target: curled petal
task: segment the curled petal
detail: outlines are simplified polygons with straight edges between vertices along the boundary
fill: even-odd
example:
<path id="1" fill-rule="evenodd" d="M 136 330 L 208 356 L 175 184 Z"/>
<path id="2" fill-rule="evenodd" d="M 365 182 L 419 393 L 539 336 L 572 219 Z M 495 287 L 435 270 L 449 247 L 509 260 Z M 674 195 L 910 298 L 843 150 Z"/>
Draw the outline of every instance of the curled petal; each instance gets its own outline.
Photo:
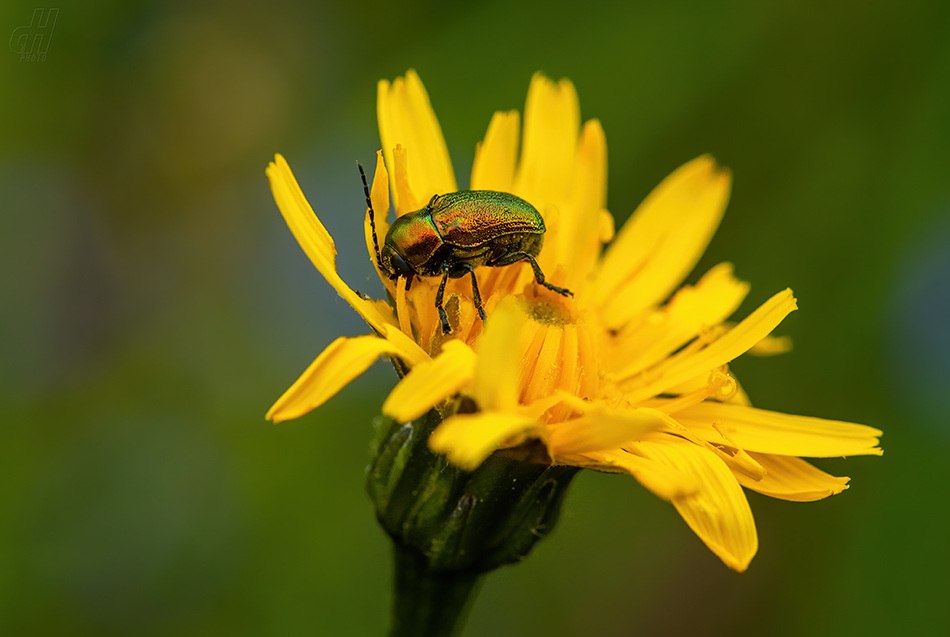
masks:
<path id="1" fill-rule="evenodd" d="M 766 454 L 750 453 L 769 473 L 761 480 L 755 481 L 740 473 L 734 472 L 737 479 L 742 486 L 768 496 L 791 501 L 806 502 L 818 500 L 835 495 L 847 489 L 850 478 L 833 476 L 821 470 L 804 460 L 794 457 Z"/>
<path id="2" fill-rule="evenodd" d="M 667 391 L 671 394 L 680 395 L 699 391 L 710 386 L 710 379 L 722 373 L 721 369 L 713 371 L 693 378 L 675 386 L 670 387 Z M 727 393 L 716 395 L 715 400 L 737 404 L 751 406 L 751 402 L 732 370 L 726 368 L 734 386 L 723 386 Z M 662 408 L 667 413 L 675 413 L 664 407 Z M 662 404 L 661 400 L 655 400 L 650 402 Z"/>
<path id="3" fill-rule="evenodd" d="M 356 377 L 362 373 L 381 356 L 399 354 L 399 348 L 391 342 L 371 335 L 352 338 L 341 337 L 332 342 L 314 361 L 288 390 L 278 400 L 266 414 L 266 418 L 276 422 L 297 418 L 320 406 Z"/>

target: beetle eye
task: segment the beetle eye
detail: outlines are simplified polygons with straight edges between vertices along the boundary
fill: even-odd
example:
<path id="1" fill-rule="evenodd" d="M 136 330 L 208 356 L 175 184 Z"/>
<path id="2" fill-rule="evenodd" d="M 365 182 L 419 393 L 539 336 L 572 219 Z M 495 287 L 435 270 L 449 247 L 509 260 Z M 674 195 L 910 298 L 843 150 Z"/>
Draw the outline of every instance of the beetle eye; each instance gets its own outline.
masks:
<path id="1" fill-rule="evenodd" d="M 414 274 L 413 270 L 399 253 L 394 250 L 391 255 L 391 266 L 394 272 L 398 276 L 410 276 Z"/>

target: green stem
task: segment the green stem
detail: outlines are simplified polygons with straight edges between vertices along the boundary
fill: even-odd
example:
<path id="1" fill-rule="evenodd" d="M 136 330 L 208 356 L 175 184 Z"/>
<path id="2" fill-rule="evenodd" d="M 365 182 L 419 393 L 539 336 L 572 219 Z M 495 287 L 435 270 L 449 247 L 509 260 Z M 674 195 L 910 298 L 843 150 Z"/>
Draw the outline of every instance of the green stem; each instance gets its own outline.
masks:
<path id="1" fill-rule="evenodd" d="M 452 571 L 432 572 L 425 557 L 410 547 L 394 542 L 394 596 L 390 637 L 450 637 L 460 633 L 481 579 L 482 573 Z"/>

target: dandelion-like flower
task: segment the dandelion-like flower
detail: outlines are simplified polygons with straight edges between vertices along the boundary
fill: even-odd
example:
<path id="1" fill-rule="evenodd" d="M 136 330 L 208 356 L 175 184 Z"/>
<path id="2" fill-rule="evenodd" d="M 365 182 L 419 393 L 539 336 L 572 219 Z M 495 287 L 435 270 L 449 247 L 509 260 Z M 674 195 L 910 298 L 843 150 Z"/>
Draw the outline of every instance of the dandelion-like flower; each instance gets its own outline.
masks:
<path id="1" fill-rule="evenodd" d="M 727 262 L 711 268 L 695 285 L 680 287 L 716 231 L 730 195 L 731 174 L 706 155 L 679 167 L 652 192 L 617 234 L 606 206 L 607 160 L 605 134 L 596 119 L 581 124 L 575 87 L 566 80 L 555 83 L 538 74 L 530 83 L 522 132 L 517 111 L 496 113 L 475 153 L 471 189 L 510 192 L 529 202 L 542 214 L 547 230 L 537 261 L 549 281 L 575 293 L 568 298 L 538 285 L 527 263 L 475 270 L 488 321 L 480 320 L 468 278 L 448 280 L 444 304 L 452 332 L 443 332 L 435 300 L 440 277 L 417 278 L 410 288 L 380 271 L 389 299 L 373 301 L 355 292 L 336 274 L 334 242 L 309 206 L 285 160 L 279 154 L 267 170 L 276 201 L 291 230 L 318 270 L 371 327 L 372 335 L 335 339 L 266 414 L 274 421 L 296 418 L 319 406 L 382 356 L 391 358 L 401 379 L 383 405 L 383 413 L 401 423 L 435 412 L 439 417 L 427 445 L 462 470 L 472 471 L 499 449 L 527 448 L 537 462 L 630 474 L 658 497 L 671 502 L 700 539 L 731 569 L 744 571 L 758 548 L 756 529 L 743 487 L 780 499 L 809 502 L 842 492 L 850 479 L 829 475 L 801 458 L 880 454 L 877 429 L 861 425 L 779 413 L 753 407 L 727 365 L 745 352 L 778 353 L 789 343 L 770 334 L 797 305 L 790 289 L 779 292 L 738 323 L 727 322 L 749 291 Z M 442 133 L 420 79 L 412 70 L 403 78 L 378 84 L 378 114 L 381 142 L 371 194 L 379 240 L 386 235 L 390 196 L 398 217 L 423 208 L 432 197 L 458 190 Z M 363 223 L 370 260 L 378 267 L 368 214 Z M 458 409 L 463 399 L 476 408 Z"/>

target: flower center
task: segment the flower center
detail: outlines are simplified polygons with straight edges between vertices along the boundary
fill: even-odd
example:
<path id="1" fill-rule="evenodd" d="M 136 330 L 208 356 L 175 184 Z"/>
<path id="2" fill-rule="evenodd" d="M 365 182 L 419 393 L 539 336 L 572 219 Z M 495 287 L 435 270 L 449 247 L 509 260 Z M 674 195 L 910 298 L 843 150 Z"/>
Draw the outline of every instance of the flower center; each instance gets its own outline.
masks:
<path id="1" fill-rule="evenodd" d="M 584 399 L 594 399 L 598 394 L 599 380 L 590 327 L 582 318 L 577 316 L 575 310 L 555 295 L 542 294 L 534 298 L 522 297 L 522 304 L 531 320 L 527 322 L 521 336 L 521 366 L 519 376 L 519 403 L 528 405 L 562 392 Z M 558 404 L 545 412 L 542 419 L 548 422 L 560 422 L 576 415 L 571 408 L 563 404 Z"/>
<path id="2" fill-rule="evenodd" d="M 534 321 L 543 325 L 558 328 L 577 323 L 575 315 L 574 303 L 568 298 L 543 290 L 539 293 L 532 284 L 527 292 L 519 297 L 522 309 Z"/>

